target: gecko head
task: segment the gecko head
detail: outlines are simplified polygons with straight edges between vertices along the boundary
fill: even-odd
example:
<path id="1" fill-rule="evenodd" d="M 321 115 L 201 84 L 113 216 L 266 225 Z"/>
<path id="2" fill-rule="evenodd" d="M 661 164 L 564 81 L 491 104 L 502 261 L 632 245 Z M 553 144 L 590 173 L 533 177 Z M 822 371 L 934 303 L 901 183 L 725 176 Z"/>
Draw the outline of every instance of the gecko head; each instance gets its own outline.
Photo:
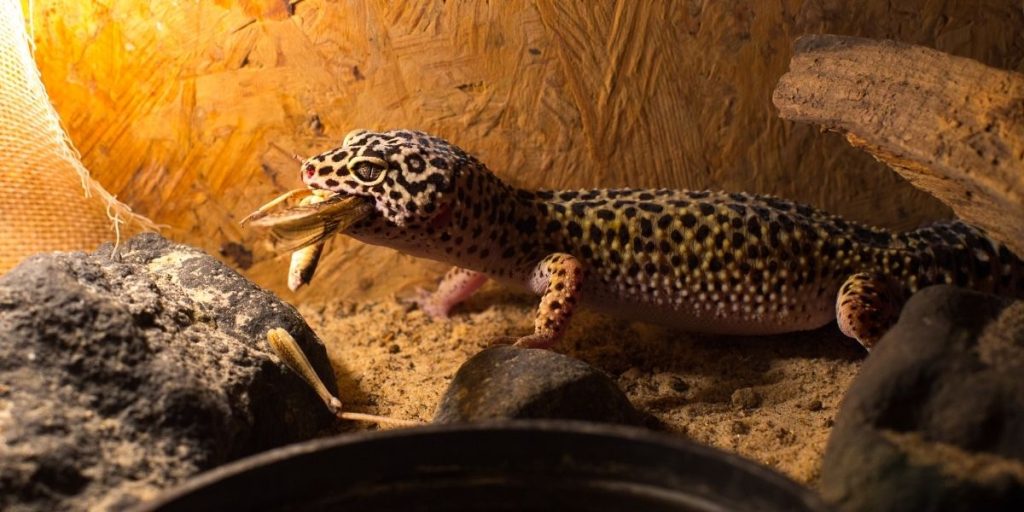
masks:
<path id="1" fill-rule="evenodd" d="M 362 197 L 374 202 L 376 211 L 388 221 L 398 226 L 406 226 L 429 222 L 445 212 L 451 203 L 456 176 L 470 158 L 463 151 L 443 140 L 421 132 L 402 130 L 375 132 L 364 130 L 353 130 L 346 135 L 341 146 L 305 160 L 302 165 L 302 179 L 309 188 L 326 190 L 340 194 Z"/>

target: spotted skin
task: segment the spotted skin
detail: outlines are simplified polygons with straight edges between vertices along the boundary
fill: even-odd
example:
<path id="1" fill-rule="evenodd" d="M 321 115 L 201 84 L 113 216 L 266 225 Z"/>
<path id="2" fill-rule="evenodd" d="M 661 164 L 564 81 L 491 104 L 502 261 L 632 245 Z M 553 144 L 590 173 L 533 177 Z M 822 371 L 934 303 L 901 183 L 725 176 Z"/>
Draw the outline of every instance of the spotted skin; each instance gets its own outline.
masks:
<path id="1" fill-rule="evenodd" d="M 839 318 L 842 330 L 869 348 L 890 327 L 905 298 L 926 285 L 944 283 L 1016 297 L 1024 296 L 1024 262 L 976 228 L 955 221 L 900 234 L 860 225 L 800 204 L 764 195 L 663 189 L 523 190 L 506 185 L 475 158 L 441 139 L 407 129 L 380 133 L 356 130 L 346 136 L 342 146 L 304 161 L 301 173 L 308 187 L 364 197 L 375 204 L 375 212 L 346 230 L 346 234 L 368 243 L 387 246 L 415 256 L 446 262 L 466 270 L 454 272 L 425 303 L 430 314 L 440 317 L 489 277 L 542 295 L 534 333 L 518 339 L 522 345 L 551 346 L 562 335 L 578 302 L 626 318 L 655 322 L 694 331 L 729 334 L 769 334 L 817 328 Z"/>
<path id="2" fill-rule="evenodd" d="M 896 322 L 903 304 L 908 299 L 906 289 L 900 283 L 882 274 L 862 272 L 851 275 L 841 286 L 836 303 L 836 315 L 839 328 L 846 335 L 857 340 L 869 351 L 882 336 L 887 328 Z"/>
<path id="3" fill-rule="evenodd" d="M 529 281 L 529 287 L 533 292 L 542 295 L 536 318 L 534 334 L 520 338 L 515 342 L 519 345 L 536 348 L 548 348 L 558 341 L 565 331 L 581 295 L 584 281 L 584 265 L 570 253 L 555 253 L 544 258 L 536 267 Z"/>

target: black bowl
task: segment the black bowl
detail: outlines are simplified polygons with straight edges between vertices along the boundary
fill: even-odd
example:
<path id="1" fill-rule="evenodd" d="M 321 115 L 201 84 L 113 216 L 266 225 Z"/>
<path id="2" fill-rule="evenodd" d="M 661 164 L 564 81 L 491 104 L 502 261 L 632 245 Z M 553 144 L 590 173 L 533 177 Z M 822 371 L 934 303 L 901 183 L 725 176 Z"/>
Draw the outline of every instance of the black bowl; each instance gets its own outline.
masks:
<path id="1" fill-rule="evenodd" d="M 667 436 L 628 427 L 561 421 L 522 421 L 481 424 L 449 425 L 346 435 L 298 444 L 260 454 L 207 472 L 139 507 L 137 511 L 214 511 L 239 510 L 296 511 L 300 510 L 445 511 L 496 510 L 633 511 L 828 511 L 811 491 L 766 468 L 725 452 Z"/>

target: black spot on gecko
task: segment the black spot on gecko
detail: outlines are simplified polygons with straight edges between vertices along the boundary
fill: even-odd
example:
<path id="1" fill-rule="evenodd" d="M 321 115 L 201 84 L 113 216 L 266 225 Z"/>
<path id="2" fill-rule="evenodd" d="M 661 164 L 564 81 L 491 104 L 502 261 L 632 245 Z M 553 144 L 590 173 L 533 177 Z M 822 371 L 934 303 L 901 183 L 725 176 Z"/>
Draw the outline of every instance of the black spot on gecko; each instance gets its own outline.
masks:
<path id="1" fill-rule="evenodd" d="M 583 234 L 582 227 L 578 223 L 574 221 L 570 221 L 567 225 L 568 231 L 570 235 L 575 238 L 581 238 Z"/>
<path id="2" fill-rule="evenodd" d="M 690 270 L 696 270 L 699 265 L 699 261 L 695 254 L 691 253 L 687 255 L 687 265 Z"/>
<path id="3" fill-rule="evenodd" d="M 641 235 L 645 237 L 649 237 L 653 236 L 653 226 L 650 220 L 645 218 L 640 219 Z"/>
<path id="4" fill-rule="evenodd" d="M 516 229 L 521 233 L 525 234 L 532 233 L 537 227 L 537 221 L 536 217 L 530 216 L 519 219 L 515 224 Z"/>
<path id="5" fill-rule="evenodd" d="M 630 236 L 629 235 L 629 229 L 624 225 L 620 225 L 618 232 L 618 237 L 621 245 L 625 246 L 629 241 Z"/>
<path id="6" fill-rule="evenodd" d="M 773 197 L 768 197 L 765 202 L 770 206 L 779 210 L 784 211 L 788 211 L 792 205 L 788 202 Z"/>
<path id="7" fill-rule="evenodd" d="M 707 238 L 710 234 L 710 228 L 706 225 L 701 225 L 697 230 L 695 234 L 696 240 L 699 242 L 703 242 L 703 240 Z"/>
<path id="8" fill-rule="evenodd" d="M 747 222 L 747 229 L 750 234 L 754 236 L 761 236 L 761 228 L 759 220 L 755 217 L 750 217 Z"/>

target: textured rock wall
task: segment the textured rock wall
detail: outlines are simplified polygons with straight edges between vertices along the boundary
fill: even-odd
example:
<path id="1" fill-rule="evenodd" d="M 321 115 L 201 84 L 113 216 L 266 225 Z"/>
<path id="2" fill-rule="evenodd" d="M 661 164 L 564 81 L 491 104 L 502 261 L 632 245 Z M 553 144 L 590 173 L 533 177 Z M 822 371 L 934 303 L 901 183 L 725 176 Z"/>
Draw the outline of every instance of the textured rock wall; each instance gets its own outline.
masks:
<path id="1" fill-rule="evenodd" d="M 930 0 L 844 2 L 835 0 L 636 2 L 572 2 L 512 0 L 505 2 L 352 2 L 243 0 L 208 2 L 133 1 L 69 2 L 38 0 L 32 4 L 37 57 L 47 89 L 97 180 L 141 213 L 170 227 L 168 235 L 217 253 L 262 284 L 284 292 L 286 258 L 273 256 L 255 234 L 241 230 L 236 221 L 261 203 L 300 182 L 290 153 L 306 155 L 334 146 L 350 128 L 416 127 L 441 134 L 476 154 L 510 182 L 529 187 L 651 186 L 723 188 L 780 194 L 880 225 L 907 227 L 949 212 L 835 135 L 777 119 L 770 93 L 788 65 L 793 40 L 800 34 L 821 32 L 903 40 L 1008 69 L 1024 69 L 1024 15 L 1014 2 L 992 0 L 967 3 Z M 341 292 L 349 297 L 389 292 L 429 274 L 409 259 L 350 241 L 336 241 L 305 301 Z"/>

